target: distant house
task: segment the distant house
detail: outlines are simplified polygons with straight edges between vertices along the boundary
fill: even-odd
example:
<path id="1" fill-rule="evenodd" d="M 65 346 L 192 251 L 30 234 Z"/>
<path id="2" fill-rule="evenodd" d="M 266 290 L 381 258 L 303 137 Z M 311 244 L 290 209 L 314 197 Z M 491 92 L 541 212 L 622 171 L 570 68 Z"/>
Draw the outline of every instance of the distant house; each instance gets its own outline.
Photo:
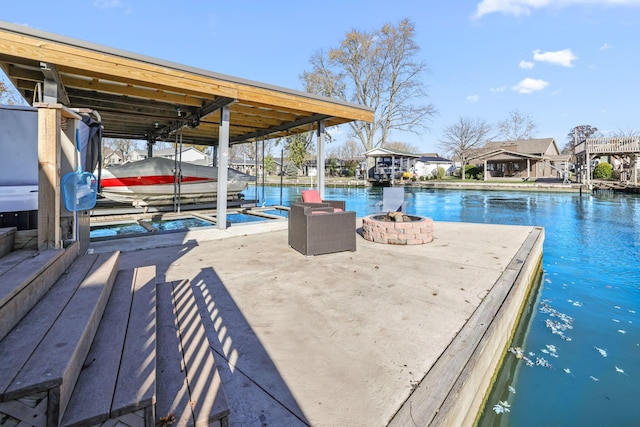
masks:
<path id="1" fill-rule="evenodd" d="M 435 176 L 438 168 L 443 168 L 446 174 L 452 174 L 454 170 L 454 161 L 452 160 L 441 157 L 436 153 L 428 153 L 420 156 L 415 162 L 413 169 L 414 173 L 419 176 Z"/>
<path id="2" fill-rule="evenodd" d="M 182 149 L 181 156 L 178 152 L 179 157 L 183 162 L 206 163 L 209 159 L 207 155 L 201 151 L 195 148 L 191 147 L 186 147 Z M 176 151 L 174 147 L 165 149 L 154 150 L 153 155 L 155 157 L 161 157 L 171 159 L 175 159 L 176 155 Z"/>
<path id="3" fill-rule="evenodd" d="M 103 163 L 104 167 L 107 167 L 122 164 L 123 160 L 122 154 L 119 152 L 106 147 L 103 147 Z"/>
<path id="4" fill-rule="evenodd" d="M 135 149 L 129 154 L 128 159 L 128 161 L 134 162 L 135 161 L 143 160 L 147 158 L 147 150 Z"/>
<path id="5" fill-rule="evenodd" d="M 393 150 L 381 147 L 377 147 L 364 153 L 366 157 L 374 159 L 374 166 L 368 170 L 368 177 L 370 182 L 378 184 L 393 183 L 395 179 L 400 179 L 404 172 L 410 171 L 413 167 L 420 155 L 416 154 Z"/>
<path id="6" fill-rule="evenodd" d="M 541 139 L 489 142 L 470 156 L 470 163 L 485 169 L 484 179 L 493 178 L 520 178 L 524 179 L 535 178 L 557 178 L 561 163 L 568 161 L 569 155 L 561 155 L 554 138 L 541 138 Z"/>

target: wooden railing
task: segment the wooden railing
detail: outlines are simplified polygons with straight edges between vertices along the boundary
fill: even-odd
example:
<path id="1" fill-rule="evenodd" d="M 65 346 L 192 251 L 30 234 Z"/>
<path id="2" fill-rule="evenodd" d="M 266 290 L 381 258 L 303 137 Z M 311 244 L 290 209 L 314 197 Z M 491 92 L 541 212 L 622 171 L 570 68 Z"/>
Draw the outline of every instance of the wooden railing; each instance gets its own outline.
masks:
<path id="1" fill-rule="evenodd" d="M 583 143 L 578 144 L 576 147 L 576 153 L 584 152 L 586 148 L 587 153 L 592 154 L 636 153 L 640 153 L 640 137 L 636 136 L 631 137 L 594 138 L 589 138 Z"/>

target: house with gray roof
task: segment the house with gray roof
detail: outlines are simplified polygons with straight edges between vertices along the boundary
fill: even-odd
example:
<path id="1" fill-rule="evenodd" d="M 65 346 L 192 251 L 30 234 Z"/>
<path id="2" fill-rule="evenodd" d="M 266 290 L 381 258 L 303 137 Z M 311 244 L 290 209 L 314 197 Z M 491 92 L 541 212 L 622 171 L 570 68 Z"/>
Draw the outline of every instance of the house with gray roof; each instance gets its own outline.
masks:
<path id="1" fill-rule="evenodd" d="M 537 139 L 506 141 L 493 141 L 486 144 L 470 156 L 470 163 L 482 168 L 485 172 L 484 179 L 493 178 L 519 178 L 523 179 L 558 178 L 561 163 L 569 160 L 569 155 L 561 155 L 554 138 L 541 138 Z"/>

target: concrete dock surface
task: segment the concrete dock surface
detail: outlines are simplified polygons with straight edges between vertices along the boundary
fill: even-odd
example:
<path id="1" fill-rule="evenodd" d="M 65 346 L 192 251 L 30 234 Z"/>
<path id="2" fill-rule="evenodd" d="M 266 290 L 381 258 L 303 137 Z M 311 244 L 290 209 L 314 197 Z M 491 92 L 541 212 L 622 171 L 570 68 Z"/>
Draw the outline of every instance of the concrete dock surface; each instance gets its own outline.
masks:
<path id="1" fill-rule="evenodd" d="M 120 269 L 156 264 L 158 281 L 190 280 L 230 406 L 229 426 L 317 426 L 468 425 L 473 421 L 540 266 L 544 231 L 538 227 L 435 222 L 433 243 L 413 246 L 396 246 L 368 242 L 358 235 L 356 251 L 306 257 L 288 246 L 286 220 L 264 223 L 124 239 L 91 243 L 94 252 L 122 250 Z"/>

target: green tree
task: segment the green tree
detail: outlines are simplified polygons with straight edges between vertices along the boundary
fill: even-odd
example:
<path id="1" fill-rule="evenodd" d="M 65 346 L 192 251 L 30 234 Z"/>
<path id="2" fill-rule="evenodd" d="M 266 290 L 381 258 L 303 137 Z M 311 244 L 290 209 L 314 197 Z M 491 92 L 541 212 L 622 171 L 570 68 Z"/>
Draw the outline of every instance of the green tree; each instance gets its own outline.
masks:
<path id="1" fill-rule="evenodd" d="M 265 157 L 264 167 L 266 172 L 270 174 L 274 173 L 276 169 L 276 164 L 273 155 L 269 152 Z"/>
<path id="2" fill-rule="evenodd" d="M 613 170 L 612 165 L 606 162 L 600 162 L 594 169 L 593 174 L 593 178 L 596 179 L 610 179 L 612 176 Z"/>
<path id="3" fill-rule="evenodd" d="M 378 30 L 371 32 L 355 30 L 348 32 L 339 47 L 331 48 L 326 54 L 322 51 L 316 52 L 310 59 L 312 71 L 306 71 L 300 76 L 308 92 L 341 99 L 369 107 L 375 111 L 373 124 L 360 121 L 349 122 L 351 136 L 360 141 L 365 151 L 378 146 L 384 146 L 390 133 L 395 130 L 420 134 L 426 127 L 426 120 L 431 118 L 435 111 L 434 105 L 420 103 L 427 97 L 423 78 L 428 66 L 423 62 L 415 61 L 420 48 L 415 41 L 415 25 L 406 17 L 395 26 L 387 24 Z"/>
<path id="4" fill-rule="evenodd" d="M 307 158 L 312 145 L 312 133 L 300 133 L 285 138 L 284 142 L 288 160 L 295 166 L 300 169 L 304 164 Z"/>
<path id="5" fill-rule="evenodd" d="M 328 166 L 329 172 L 331 176 L 335 176 L 339 174 L 340 167 L 340 163 L 338 159 L 334 156 L 331 156 L 328 160 Z"/>

